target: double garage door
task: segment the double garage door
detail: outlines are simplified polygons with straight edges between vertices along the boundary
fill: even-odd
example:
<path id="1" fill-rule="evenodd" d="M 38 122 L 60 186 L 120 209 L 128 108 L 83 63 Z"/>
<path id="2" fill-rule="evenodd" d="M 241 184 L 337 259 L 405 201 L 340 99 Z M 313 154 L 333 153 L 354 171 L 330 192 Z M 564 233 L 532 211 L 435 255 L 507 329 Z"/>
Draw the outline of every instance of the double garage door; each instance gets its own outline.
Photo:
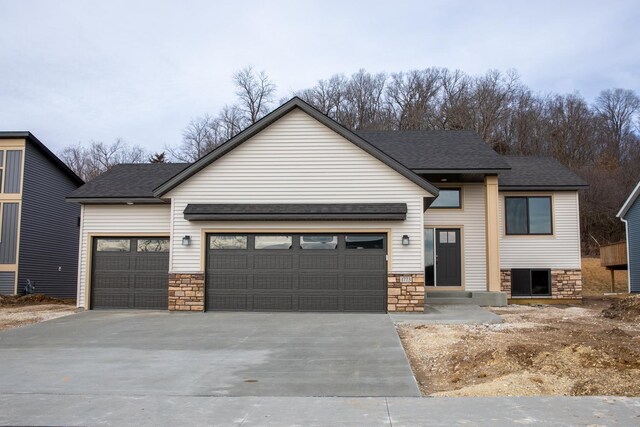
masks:
<path id="1" fill-rule="evenodd" d="M 361 311 L 386 312 L 387 284 L 387 243 L 385 234 L 282 234 L 210 234 L 206 236 L 206 279 L 205 304 L 207 310 L 274 311 Z M 92 308 L 130 308 L 167 309 L 168 299 L 169 238 L 128 238 L 95 238 L 93 244 L 92 277 Z"/>
<path id="2" fill-rule="evenodd" d="M 211 310 L 317 311 L 386 311 L 387 265 L 386 235 L 366 234 L 284 234 L 211 234 L 207 236 L 206 283 L 206 309 Z"/>

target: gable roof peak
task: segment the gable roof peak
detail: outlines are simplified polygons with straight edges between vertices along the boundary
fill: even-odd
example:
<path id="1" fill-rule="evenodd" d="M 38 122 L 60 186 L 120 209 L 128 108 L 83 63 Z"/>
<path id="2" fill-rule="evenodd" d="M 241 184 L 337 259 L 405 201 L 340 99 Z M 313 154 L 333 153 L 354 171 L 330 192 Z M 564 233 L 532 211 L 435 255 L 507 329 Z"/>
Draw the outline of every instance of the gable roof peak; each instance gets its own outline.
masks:
<path id="1" fill-rule="evenodd" d="M 182 171 L 159 186 L 153 192 L 155 197 L 161 197 L 206 167 L 251 138 L 296 108 L 301 110 L 327 127 L 385 164 L 434 196 L 439 195 L 439 190 L 430 183 L 355 133 L 321 112 L 297 96 L 295 96 L 235 136 L 194 162 Z"/>

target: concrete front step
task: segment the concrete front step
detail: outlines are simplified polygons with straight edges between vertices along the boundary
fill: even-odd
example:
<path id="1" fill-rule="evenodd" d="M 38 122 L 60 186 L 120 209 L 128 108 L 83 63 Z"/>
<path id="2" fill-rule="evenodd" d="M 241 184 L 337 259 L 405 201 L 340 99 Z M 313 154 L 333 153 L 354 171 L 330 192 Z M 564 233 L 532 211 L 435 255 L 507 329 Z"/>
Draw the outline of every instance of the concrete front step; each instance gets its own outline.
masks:
<path id="1" fill-rule="evenodd" d="M 448 291 L 426 291 L 425 300 L 425 305 L 440 304 L 445 304 L 449 305 L 458 304 L 469 304 L 483 306 L 507 306 L 507 295 L 502 292 Z"/>

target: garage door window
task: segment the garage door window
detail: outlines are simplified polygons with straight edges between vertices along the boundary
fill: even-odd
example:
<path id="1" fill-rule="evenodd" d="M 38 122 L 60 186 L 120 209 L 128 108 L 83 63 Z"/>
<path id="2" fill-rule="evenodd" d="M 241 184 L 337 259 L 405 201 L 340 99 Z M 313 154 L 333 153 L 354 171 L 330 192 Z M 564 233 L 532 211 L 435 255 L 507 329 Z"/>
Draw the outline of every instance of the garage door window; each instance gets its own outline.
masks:
<path id="1" fill-rule="evenodd" d="M 384 235 L 347 235 L 345 238 L 346 249 L 384 249 Z"/>
<path id="2" fill-rule="evenodd" d="M 209 245 L 210 249 L 217 250 L 243 250 L 247 249 L 247 236 L 231 235 L 210 235 Z"/>
<path id="3" fill-rule="evenodd" d="M 169 239 L 138 239 L 137 244 L 137 252 L 169 252 Z"/>
<path id="4" fill-rule="evenodd" d="M 338 240 L 337 236 L 308 235 L 304 235 L 300 237 L 300 249 L 317 250 L 335 250 L 338 244 Z"/>
<path id="5" fill-rule="evenodd" d="M 96 244 L 96 248 L 97 252 L 130 252 L 130 239 L 98 239 Z"/>
<path id="6" fill-rule="evenodd" d="M 255 236 L 255 249 L 258 250 L 268 249 L 269 250 L 286 250 L 292 248 L 292 236 L 270 235 L 264 236 Z"/>

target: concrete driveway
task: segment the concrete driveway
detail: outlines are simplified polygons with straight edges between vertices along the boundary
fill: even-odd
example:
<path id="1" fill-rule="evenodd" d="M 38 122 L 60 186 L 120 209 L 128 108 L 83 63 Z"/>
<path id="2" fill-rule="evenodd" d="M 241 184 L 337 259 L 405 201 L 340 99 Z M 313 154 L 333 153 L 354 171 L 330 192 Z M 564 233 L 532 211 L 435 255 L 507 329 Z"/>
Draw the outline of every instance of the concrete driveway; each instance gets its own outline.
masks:
<path id="1" fill-rule="evenodd" d="M 256 313 L 180 313 L 133 311 L 93 311 L 0 333 L 0 394 L 32 393 L 36 394 L 121 395 L 224 396 L 421 396 L 392 321 L 384 314 Z"/>

